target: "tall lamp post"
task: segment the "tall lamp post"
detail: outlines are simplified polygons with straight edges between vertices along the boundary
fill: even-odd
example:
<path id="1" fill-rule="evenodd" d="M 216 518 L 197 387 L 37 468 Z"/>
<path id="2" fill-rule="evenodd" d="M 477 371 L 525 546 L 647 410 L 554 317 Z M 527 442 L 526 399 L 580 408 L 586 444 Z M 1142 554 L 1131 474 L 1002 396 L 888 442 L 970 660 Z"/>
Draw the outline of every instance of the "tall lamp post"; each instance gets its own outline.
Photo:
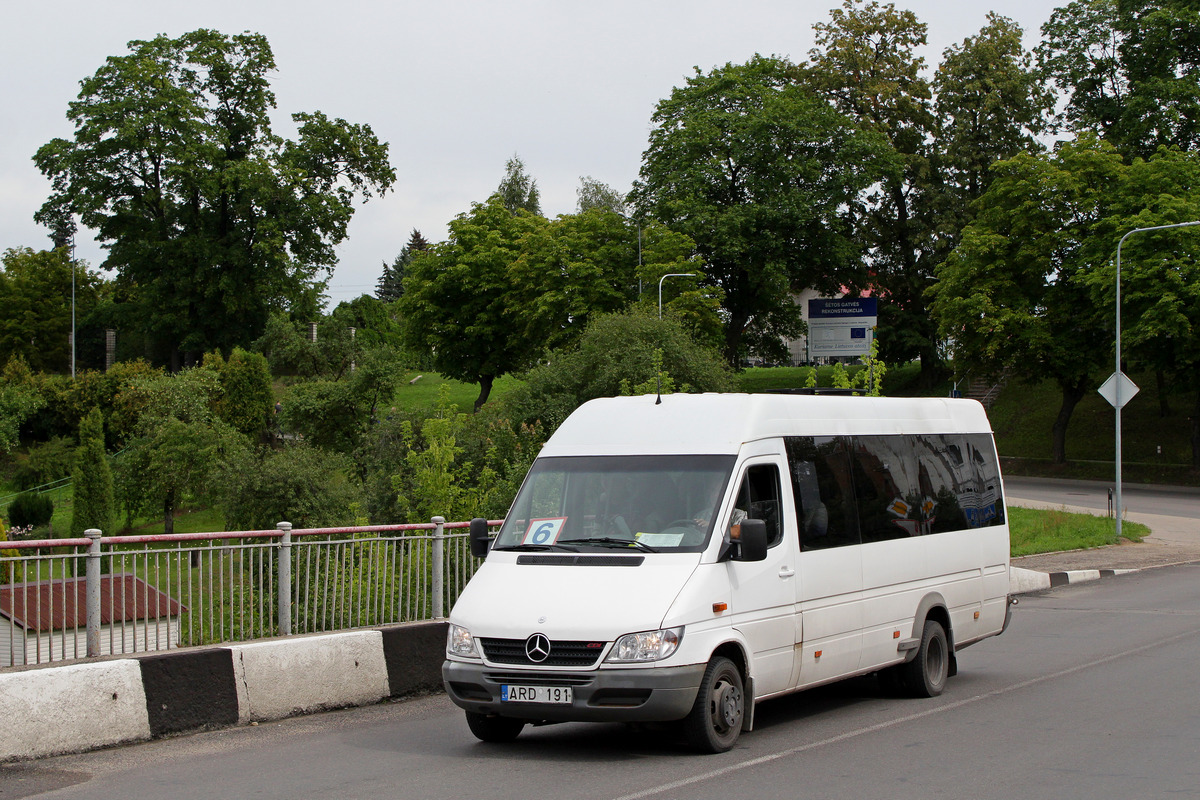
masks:
<path id="1" fill-rule="evenodd" d="M 1115 531 L 1117 538 L 1121 536 L 1122 496 L 1122 433 L 1121 429 L 1122 405 L 1121 390 L 1122 386 L 1121 345 L 1121 249 L 1124 242 L 1129 236 L 1136 233 L 1194 226 L 1200 225 L 1200 220 L 1189 222 L 1138 228 L 1129 231 L 1121 237 L 1118 244 L 1116 258 L 1115 344 L 1115 363 L 1113 399 L 1115 410 L 1115 516 L 1116 524 Z"/>
<path id="2" fill-rule="evenodd" d="M 694 273 L 670 273 L 664 275 L 660 278 L 658 290 L 658 305 L 659 319 L 662 320 L 662 286 L 664 279 L 672 277 L 694 277 Z"/>

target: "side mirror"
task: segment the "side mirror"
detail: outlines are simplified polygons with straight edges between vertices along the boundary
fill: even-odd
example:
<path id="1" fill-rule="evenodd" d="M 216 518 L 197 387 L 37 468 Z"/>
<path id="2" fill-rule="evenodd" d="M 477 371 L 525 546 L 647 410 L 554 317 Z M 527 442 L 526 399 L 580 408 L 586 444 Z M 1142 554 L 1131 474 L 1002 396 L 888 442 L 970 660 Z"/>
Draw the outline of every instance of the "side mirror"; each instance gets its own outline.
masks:
<path id="1" fill-rule="evenodd" d="M 740 524 L 740 535 L 737 541 L 739 545 L 738 560 L 749 562 L 761 561 L 766 559 L 768 546 L 768 540 L 766 524 L 763 520 L 755 519 L 743 519 Z"/>
<path id="2" fill-rule="evenodd" d="M 489 529 L 487 520 L 483 518 L 475 518 L 470 521 L 469 534 L 471 556 L 482 558 L 486 557 L 490 546 Z"/>

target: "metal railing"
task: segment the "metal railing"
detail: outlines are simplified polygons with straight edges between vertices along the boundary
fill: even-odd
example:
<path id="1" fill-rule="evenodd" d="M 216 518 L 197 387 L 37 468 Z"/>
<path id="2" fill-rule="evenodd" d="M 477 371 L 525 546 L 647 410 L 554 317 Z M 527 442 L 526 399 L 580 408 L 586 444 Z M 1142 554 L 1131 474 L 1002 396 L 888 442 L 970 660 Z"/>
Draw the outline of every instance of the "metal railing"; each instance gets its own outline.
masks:
<path id="1" fill-rule="evenodd" d="M 0 542 L 0 667 L 54 662 L 113 654 L 124 654 L 443 618 L 479 564 L 470 554 L 466 522 L 449 522 L 435 516 L 430 523 L 295 530 L 285 521 L 272 530 L 108 537 L 93 528 L 85 538 Z"/>

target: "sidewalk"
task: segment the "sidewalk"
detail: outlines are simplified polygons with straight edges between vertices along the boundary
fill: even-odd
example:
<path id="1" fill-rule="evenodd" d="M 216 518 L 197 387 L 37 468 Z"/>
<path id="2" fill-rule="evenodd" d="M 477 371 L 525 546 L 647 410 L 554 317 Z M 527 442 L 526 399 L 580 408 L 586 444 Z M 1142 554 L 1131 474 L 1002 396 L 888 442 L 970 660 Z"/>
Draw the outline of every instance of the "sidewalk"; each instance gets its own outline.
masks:
<path id="1" fill-rule="evenodd" d="M 1011 559 L 1011 580 L 1013 593 L 1019 593 L 1144 569 L 1187 563 L 1200 562 L 1200 520 L 1189 518 L 1130 512 L 1125 515 L 1126 520 L 1145 524 L 1152 531 L 1141 543 L 1126 543 L 1090 549 L 1027 556 Z M 1094 509 L 1009 497 L 1007 505 L 1028 508 L 1064 510 L 1068 512 L 1097 515 Z"/>

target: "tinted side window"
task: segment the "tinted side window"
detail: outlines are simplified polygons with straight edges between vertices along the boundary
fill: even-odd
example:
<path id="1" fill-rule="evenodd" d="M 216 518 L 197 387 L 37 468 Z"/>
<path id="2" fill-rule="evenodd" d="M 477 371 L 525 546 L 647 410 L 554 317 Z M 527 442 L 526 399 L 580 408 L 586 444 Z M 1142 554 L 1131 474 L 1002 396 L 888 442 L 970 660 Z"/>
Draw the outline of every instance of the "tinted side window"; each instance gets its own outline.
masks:
<path id="1" fill-rule="evenodd" d="M 858 544 L 859 536 L 851 499 L 853 495 L 851 484 L 850 465 L 842 439 L 835 437 L 788 437 L 785 441 L 802 550 L 811 550 Z"/>
<path id="2" fill-rule="evenodd" d="M 923 490 L 932 506 L 928 533 L 937 533 L 961 530 L 971 527 L 968 523 L 966 509 L 972 506 L 976 490 L 976 474 L 963 434 L 923 435 L 913 437 L 920 464 Z"/>
<path id="3" fill-rule="evenodd" d="M 1004 524 L 1005 519 L 998 460 L 992 436 L 988 434 L 969 434 L 964 437 L 966 454 L 974 466 L 975 480 L 975 489 L 972 501 L 969 505 L 964 503 L 964 509 L 967 522 L 970 527 L 980 527 Z"/>
<path id="4" fill-rule="evenodd" d="M 851 438 L 851 455 L 860 531 L 864 543 L 921 535 L 929 532 L 936 515 L 936 503 L 933 499 L 927 476 L 923 486 L 921 465 L 914 447 L 915 437 L 904 435 L 860 436 Z"/>
<path id="5" fill-rule="evenodd" d="M 759 464 L 748 467 L 740 487 L 731 524 L 737 524 L 743 517 L 761 520 L 766 523 L 769 546 L 774 546 L 782 541 L 781 498 L 780 480 L 777 467 L 773 464 Z"/>

